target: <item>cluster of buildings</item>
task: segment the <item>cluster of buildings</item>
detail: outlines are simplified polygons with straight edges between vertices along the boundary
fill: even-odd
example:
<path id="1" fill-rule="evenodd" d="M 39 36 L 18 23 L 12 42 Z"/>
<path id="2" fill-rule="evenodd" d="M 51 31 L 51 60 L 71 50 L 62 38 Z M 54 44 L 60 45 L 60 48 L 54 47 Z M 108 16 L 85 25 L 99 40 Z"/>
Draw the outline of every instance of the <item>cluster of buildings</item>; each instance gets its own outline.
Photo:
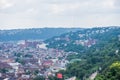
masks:
<path id="1" fill-rule="evenodd" d="M 66 65 L 70 62 L 66 60 L 66 58 L 68 55 L 68 53 L 61 50 L 54 49 L 50 49 L 46 48 L 44 43 L 43 42 L 35 41 L 21 41 L 19 42 L 14 42 L 0 43 L 0 80 L 32 80 L 37 76 L 42 76 L 46 78 L 49 76 L 55 76 L 55 73 L 59 71 L 60 70 L 64 70 L 66 69 Z"/>
<path id="2" fill-rule="evenodd" d="M 91 46 L 96 44 L 96 40 L 94 39 L 89 39 L 85 40 L 77 40 L 76 39 L 75 44 L 84 46 L 91 47 Z"/>
<path id="3" fill-rule="evenodd" d="M 58 42 L 58 44 L 56 46 L 60 47 L 58 46 L 62 45 L 66 47 L 67 46 L 68 46 L 69 43 L 72 43 L 76 45 L 81 45 L 87 47 L 91 47 L 91 46 L 96 44 L 97 43 L 97 39 L 95 39 L 94 35 L 95 37 L 94 33 L 95 34 L 97 35 L 102 34 L 111 30 L 113 28 L 103 28 L 99 29 L 95 28 L 94 29 L 90 29 L 85 31 L 86 30 L 76 32 L 74 33 L 67 34 L 59 37 L 55 37 L 53 41 L 47 43 L 50 44 L 48 43 L 53 44 L 56 42 Z M 60 43 L 59 44 L 60 41 L 62 42 Z M 120 37 L 119 35 L 118 37 Z"/>

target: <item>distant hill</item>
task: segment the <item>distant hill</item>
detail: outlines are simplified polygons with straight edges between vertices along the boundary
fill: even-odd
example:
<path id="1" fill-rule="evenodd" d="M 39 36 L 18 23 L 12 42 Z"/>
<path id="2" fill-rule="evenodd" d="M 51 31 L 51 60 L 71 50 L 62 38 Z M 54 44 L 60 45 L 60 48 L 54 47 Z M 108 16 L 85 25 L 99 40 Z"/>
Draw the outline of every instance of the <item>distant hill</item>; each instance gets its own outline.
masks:
<path id="1" fill-rule="evenodd" d="M 10 41 L 25 40 L 37 40 L 35 39 L 44 40 L 50 38 L 54 36 L 58 36 L 64 33 L 78 31 L 76 30 L 80 30 L 80 28 L 34 28 L 30 29 L 20 29 L 6 30 L 0 30 L 0 41 Z"/>

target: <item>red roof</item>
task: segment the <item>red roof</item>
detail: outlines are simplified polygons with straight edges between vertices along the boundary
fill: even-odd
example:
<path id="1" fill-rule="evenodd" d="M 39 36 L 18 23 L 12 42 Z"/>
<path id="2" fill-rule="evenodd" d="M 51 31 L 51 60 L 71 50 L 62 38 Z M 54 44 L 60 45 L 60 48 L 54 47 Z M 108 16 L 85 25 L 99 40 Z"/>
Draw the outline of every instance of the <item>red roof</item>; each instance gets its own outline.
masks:
<path id="1" fill-rule="evenodd" d="M 58 73 L 57 76 L 57 78 L 62 79 L 63 77 L 61 73 Z"/>

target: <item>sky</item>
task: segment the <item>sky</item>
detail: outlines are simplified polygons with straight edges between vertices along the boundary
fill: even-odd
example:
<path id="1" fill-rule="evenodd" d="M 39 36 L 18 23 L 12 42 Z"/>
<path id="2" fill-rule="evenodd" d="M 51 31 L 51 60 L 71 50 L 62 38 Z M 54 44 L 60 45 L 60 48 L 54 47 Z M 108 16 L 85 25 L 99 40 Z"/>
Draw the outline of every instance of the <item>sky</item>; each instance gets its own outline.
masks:
<path id="1" fill-rule="evenodd" d="M 115 26 L 120 26 L 120 0 L 0 0 L 0 29 L 10 29 L 29 28 L 33 28 L 52 27 L 79 27 L 83 28 L 90 27 Z"/>

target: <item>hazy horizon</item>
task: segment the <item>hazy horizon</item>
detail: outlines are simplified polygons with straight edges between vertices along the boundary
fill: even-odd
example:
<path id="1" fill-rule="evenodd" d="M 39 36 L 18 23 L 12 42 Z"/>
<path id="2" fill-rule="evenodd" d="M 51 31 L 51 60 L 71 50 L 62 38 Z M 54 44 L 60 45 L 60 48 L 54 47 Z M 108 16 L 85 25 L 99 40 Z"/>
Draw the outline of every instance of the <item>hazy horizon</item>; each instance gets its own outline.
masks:
<path id="1" fill-rule="evenodd" d="M 120 26 L 99 26 L 87 27 L 66 27 L 63 26 L 59 27 L 29 27 L 23 28 L 25 27 L 21 28 L 23 27 L 19 28 L 14 28 L 8 29 L 10 28 L 6 29 L 0 29 L 1 30 L 15 30 L 22 29 L 20 30 L 25 29 L 34 29 L 47 28 L 79 28 L 83 29 L 92 28 L 96 28 L 109 27 L 119 27 L 120 29 Z"/>

